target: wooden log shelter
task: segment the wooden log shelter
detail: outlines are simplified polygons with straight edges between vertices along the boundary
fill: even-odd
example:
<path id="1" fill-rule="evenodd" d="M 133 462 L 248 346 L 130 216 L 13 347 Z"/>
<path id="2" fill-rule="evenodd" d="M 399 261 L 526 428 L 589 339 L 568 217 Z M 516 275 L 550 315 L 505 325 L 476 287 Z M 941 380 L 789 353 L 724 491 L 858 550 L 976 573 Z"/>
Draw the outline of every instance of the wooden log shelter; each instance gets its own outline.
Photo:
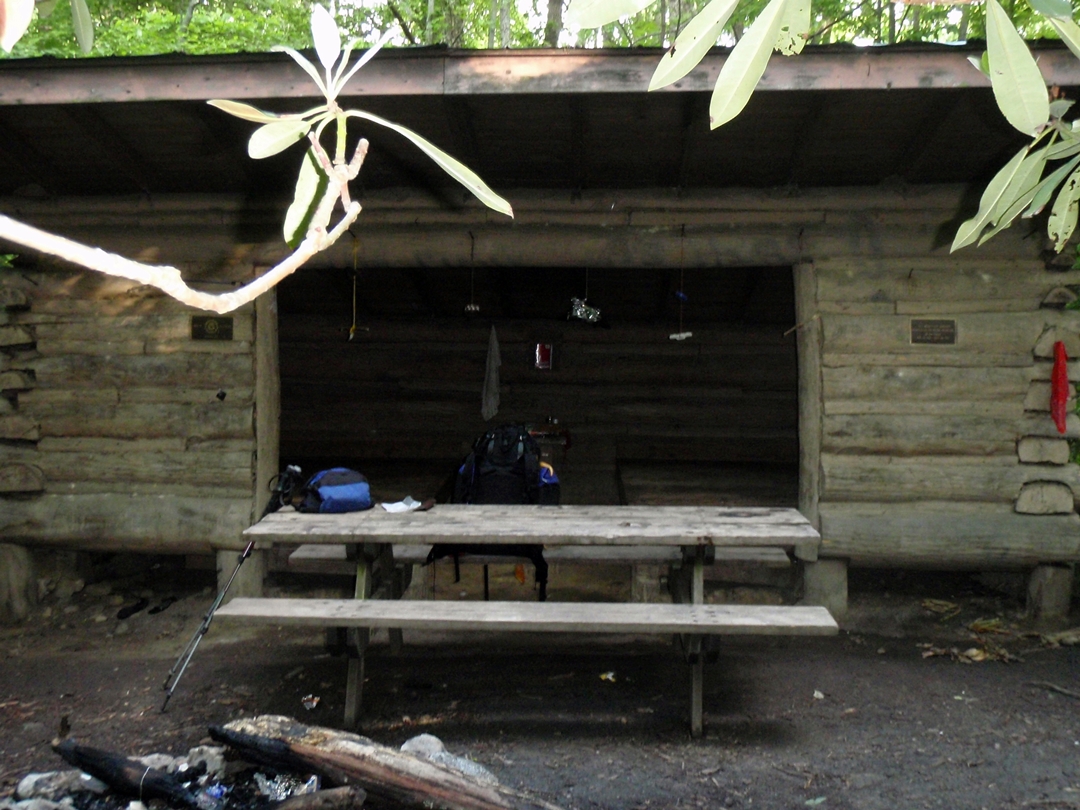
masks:
<path id="1" fill-rule="evenodd" d="M 16 258 L 0 272 L 0 546 L 9 557 L 50 548 L 218 555 L 227 574 L 281 464 L 298 462 L 307 472 L 338 462 L 368 473 L 378 499 L 431 496 L 443 486 L 475 436 L 494 423 L 522 420 L 542 430 L 568 504 L 797 507 L 821 534 L 820 559 L 804 566 L 806 599 L 844 614 L 848 565 L 1032 571 L 1033 609 L 1050 615 L 1067 604 L 1080 547 L 1080 466 L 1070 460 L 1080 421 L 1072 412 L 1063 436 L 1048 415 L 1053 343 L 1080 359 L 1080 313 L 1066 308 L 1080 289 L 1072 245 L 1054 258 L 1039 220 L 1021 222 L 981 247 L 948 253 L 955 227 L 974 212 L 982 185 L 1023 141 L 998 114 L 988 84 L 967 62 L 965 48 L 904 47 L 869 50 L 812 48 L 796 59 L 774 59 L 743 116 L 713 133 L 707 129 L 708 90 L 727 53 L 720 48 L 669 91 L 644 92 L 659 51 L 460 52 L 413 48 L 382 54 L 355 77 L 342 100 L 412 127 L 474 168 L 516 209 L 512 221 L 482 208 L 405 141 L 386 131 L 364 129 L 373 149 L 355 190 L 365 209 L 351 235 L 257 302 L 222 318 L 188 310 L 155 291 L 3 245 Z M 201 289 L 228 291 L 286 255 L 279 230 L 299 162 L 299 150 L 254 163 L 243 154 L 252 126 L 206 106 L 206 98 L 234 98 L 283 112 L 311 106 L 305 76 L 282 54 L 251 56 L 0 62 L 0 211 L 58 233 L 150 263 L 172 264 Z M 1044 46 L 1038 59 L 1047 81 L 1074 97 L 1080 70 L 1066 49 Z M 498 415 L 488 423 L 480 412 L 492 327 L 500 348 Z M 264 561 L 248 565 L 237 592 L 258 593 Z M 601 310 L 596 325 L 570 316 L 573 297 Z M 0 591 L 8 608 L 27 601 Z"/>

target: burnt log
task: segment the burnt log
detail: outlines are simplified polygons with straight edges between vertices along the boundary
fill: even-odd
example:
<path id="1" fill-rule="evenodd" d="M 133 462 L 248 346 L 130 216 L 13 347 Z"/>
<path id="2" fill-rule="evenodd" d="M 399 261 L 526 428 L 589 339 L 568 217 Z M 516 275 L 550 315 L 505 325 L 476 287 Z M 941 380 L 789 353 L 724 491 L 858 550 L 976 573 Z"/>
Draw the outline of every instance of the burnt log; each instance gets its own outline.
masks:
<path id="1" fill-rule="evenodd" d="M 144 765 L 138 761 L 119 754 L 77 744 L 70 739 L 52 745 L 53 750 L 67 762 L 104 783 L 117 793 L 135 798 L 143 802 L 153 799 L 160 799 L 175 807 L 188 807 L 194 810 L 213 810 L 217 803 L 207 797 L 200 797 L 190 791 L 173 775 Z"/>
<path id="2" fill-rule="evenodd" d="M 269 805 L 265 810 L 355 810 L 361 807 L 366 799 L 366 791 L 355 785 L 322 790 L 310 793 L 297 795 Z"/>
<path id="3" fill-rule="evenodd" d="M 282 716 L 262 716 L 210 728 L 210 737 L 234 749 L 245 760 L 271 768 L 316 773 L 328 784 L 361 786 L 371 796 L 396 808 L 439 810 L 561 810 L 556 806 L 536 797 L 499 785 L 482 784 L 456 770 L 412 754 L 379 744 L 358 735 L 326 728 L 304 725 Z"/>

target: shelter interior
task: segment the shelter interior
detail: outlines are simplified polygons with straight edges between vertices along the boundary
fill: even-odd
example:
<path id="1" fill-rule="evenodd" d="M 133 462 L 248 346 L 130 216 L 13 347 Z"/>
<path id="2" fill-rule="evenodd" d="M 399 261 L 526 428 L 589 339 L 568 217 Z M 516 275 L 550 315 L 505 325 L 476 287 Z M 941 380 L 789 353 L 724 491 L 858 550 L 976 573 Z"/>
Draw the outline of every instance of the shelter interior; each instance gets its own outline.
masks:
<path id="1" fill-rule="evenodd" d="M 560 476 L 564 503 L 656 503 L 797 506 L 798 456 L 794 287 L 791 267 L 625 269 L 532 267 L 345 269 L 310 271 L 286 280 L 279 290 L 282 422 L 281 459 L 307 470 L 341 463 L 365 471 L 378 495 L 448 498 L 450 479 L 474 438 L 493 424 L 521 421 L 539 433 L 542 449 Z M 494 327 L 500 356 L 498 413 L 484 424 L 481 396 Z M 601 313 L 596 323 L 572 315 L 572 298 L 583 299 Z"/>

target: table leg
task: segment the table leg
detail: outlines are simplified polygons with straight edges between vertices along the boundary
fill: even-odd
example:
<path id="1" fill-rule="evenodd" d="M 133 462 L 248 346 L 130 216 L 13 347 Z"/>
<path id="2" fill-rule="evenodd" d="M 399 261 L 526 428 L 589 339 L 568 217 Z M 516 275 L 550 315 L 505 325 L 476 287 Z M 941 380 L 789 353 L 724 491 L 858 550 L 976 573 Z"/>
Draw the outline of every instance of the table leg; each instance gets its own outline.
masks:
<path id="1" fill-rule="evenodd" d="M 691 664 L 691 734 L 693 738 L 700 738 L 703 734 L 703 693 L 704 667 L 703 640 L 700 635 L 693 639 L 694 654 Z M 705 548 L 698 546 L 694 552 L 690 584 L 691 604 L 704 604 L 704 569 L 706 554 Z"/>
<path id="2" fill-rule="evenodd" d="M 348 729 L 357 728 L 362 708 L 362 697 L 365 666 L 364 658 L 370 635 L 369 628 L 350 628 L 348 632 L 347 653 L 349 657 L 345 701 L 344 726 Z M 371 572 L 372 560 L 362 551 L 355 553 L 356 569 L 356 579 L 353 598 L 360 599 L 370 598 L 372 583 Z"/>

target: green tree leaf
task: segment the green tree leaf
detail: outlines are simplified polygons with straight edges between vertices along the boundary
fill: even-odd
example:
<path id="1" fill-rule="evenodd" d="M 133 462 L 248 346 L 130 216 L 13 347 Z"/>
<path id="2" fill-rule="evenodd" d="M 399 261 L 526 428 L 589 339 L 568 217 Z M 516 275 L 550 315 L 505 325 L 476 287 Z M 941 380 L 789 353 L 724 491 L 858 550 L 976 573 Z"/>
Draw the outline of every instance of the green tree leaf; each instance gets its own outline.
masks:
<path id="1" fill-rule="evenodd" d="M 788 0 L 785 16 L 782 22 L 775 48 L 785 55 L 791 56 L 801 53 L 809 35 L 811 23 L 811 5 L 810 0 Z"/>
<path id="2" fill-rule="evenodd" d="M 655 0 L 571 0 L 570 4 L 566 11 L 565 18 L 566 25 L 584 28 L 597 28 L 617 20 L 623 17 L 635 14 L 651 4 Z"/>
<path id="3" fill-rule="evenodd" d="M 507 201 L 493 192 L 476 173 L 416 133 L 407 128 L 367 112 L 359 110 L 348 110 L 345 114 L 351 117 L 359 117 L 388 128 L 404 136 L 431 158 L 448 174 L 464 186 L 483 203 L 494 210 L 513 217 L 512 207 Z"/>
<path id="4" fill-rule="evenodd" d="M 320 62 L 328 72 L 332 69 L 340 54 L 342 45 L 340 33 L 337 24 L 327 9 L 317 3 L 312 5 L 311 22 L 311 30 L 317 55 Z"/>
<path id="5" fill-rule="evenodd" d="M 991 218 L 1002 196 L 1030 149 L 1030 145 L 1021 149 L 991 180 L 984 191 L 980 200 L 979 210 L 973 218 L 962 223 L 955 236 L 949 252 L 953 252 L 975 242 Z"/>
<path id="6" fill-rule="evenodd" d="M 990 64 L 990 76 L 995 98 L 1000 109 L 1010 124 L 1023 133 L 1031 135 L 1048 122 L 1049 116 L 1049 102 L 1045 81 L 1030 51 L 1004 10 L 996 0 L 986 0 L 987 48 Z"/>
<path id="7" fill-rule="evenodd" d="M 319 165 L 313 149 L 309 149 L 304 153 L 295 189 L 293 201 L 286 214 L 283 229 L 285 241 L 291 248 L 295 248 L 303 241 L 319 201 L 328 187 L 329 179 Z"/>
<path id="8" fill-rule="evenodd" d="M 284 46 L 276 46 L 270 49 L 274 52 L 285 52 L 311 77 L 318 87 L 323 96 L 328 96 L 328 90 L 322 78 L 313 64 L 296 50 L 292 48 Z"/>
<path id="9" fill-rule="evenodd" d="M 94 39 L 94 24 L 86 0 L 71 0 L 71 8 L 75 34 L 81 51 L 85 54 L 90 53 L 93 47 Z"/>
<path id="10" fill-rule="evenodd" d="M 1010 180 L 994 208 L 990 218 L 990 224 L 995 226 L 1000 225 L 1002 219 L 1006 212 L 1015 207 L 1016 203 L 1030 191 L 1033 197 L 1046 164 L 1046 149 L 1042 148 L 1028 154 L 1022 161 L 1016 172 Z M 1027 207 L 1026 201 L 1020 210 Z"/>
<path id="11" fill-rule="evenodd" d="M 1067 19 L 1051 18 L 1049 21 L 1071 52 L 1078 58 L 1080 58 L 1080 27 L 1072 19 Z"/>
<path id="12" fill-rule="evenodd" d="M 311 123 L 303 120 L 280 120 L 260 126 L 251 136 L 248 145 L 248 151 L 250 158 L 261 159 L 280 153 L 305 136 L 311 127 Z"/>
<path id="13" fill-rule="evenodd" d="M 738 3 L 738 0 L 711 0 L 685 27 L 659 62 L 648 87 L 650 91 L 672 84 L 682 78 L 701 60 L 716 41 Z"/>
<path id="14" fill-rule="evenodd" d="M 279 115 L 261 110 L 251 105 L 226 99 L 210 99 L 207 103 L 229 114 L 242 119 L 258 123 L 269 123 L 281 120 Z"/>
<path id="15" fill-rule="evenodd" d="M 1071 3 L 1067 0 L 1029 0 L 1031 7 L 1036 11 L 1044 16 L 1053 18 L 1057 17 L 1071 20 L 1073 11 Z"/>
<path id="16" fill-rule="evenodd" d="M 1029 218 L 1039 214 L 1052 197 L 1054 191 L 1065 178 L 1080 162 L 1080 157 L 1074 157 L 1072 160 L 1060 167 L 1041 181 L 1032 196 L 1029 206 L 1022 216 L 1025 218 Z"/>
<path id="17" fill-rule="evenodd" d="M 1073 171 L 1059 193 L 1052 207 L 1048 224 L 1048 235 L 1054 241 L 1055 249 L 1060 253 L 1075 229 L 1077 222 L 1080 194 L 1080 169 Z"/>
<path id="18" fill-rule="evenodd" d="M 742 111 L 761 78 L 778 38 L 780 28 L 784 19 L 788 0 L 771 0 L 737 44 L 725 62 L 715 85 L 710 104 L 710 126 L 714 129 L 733 119 Z"/>

